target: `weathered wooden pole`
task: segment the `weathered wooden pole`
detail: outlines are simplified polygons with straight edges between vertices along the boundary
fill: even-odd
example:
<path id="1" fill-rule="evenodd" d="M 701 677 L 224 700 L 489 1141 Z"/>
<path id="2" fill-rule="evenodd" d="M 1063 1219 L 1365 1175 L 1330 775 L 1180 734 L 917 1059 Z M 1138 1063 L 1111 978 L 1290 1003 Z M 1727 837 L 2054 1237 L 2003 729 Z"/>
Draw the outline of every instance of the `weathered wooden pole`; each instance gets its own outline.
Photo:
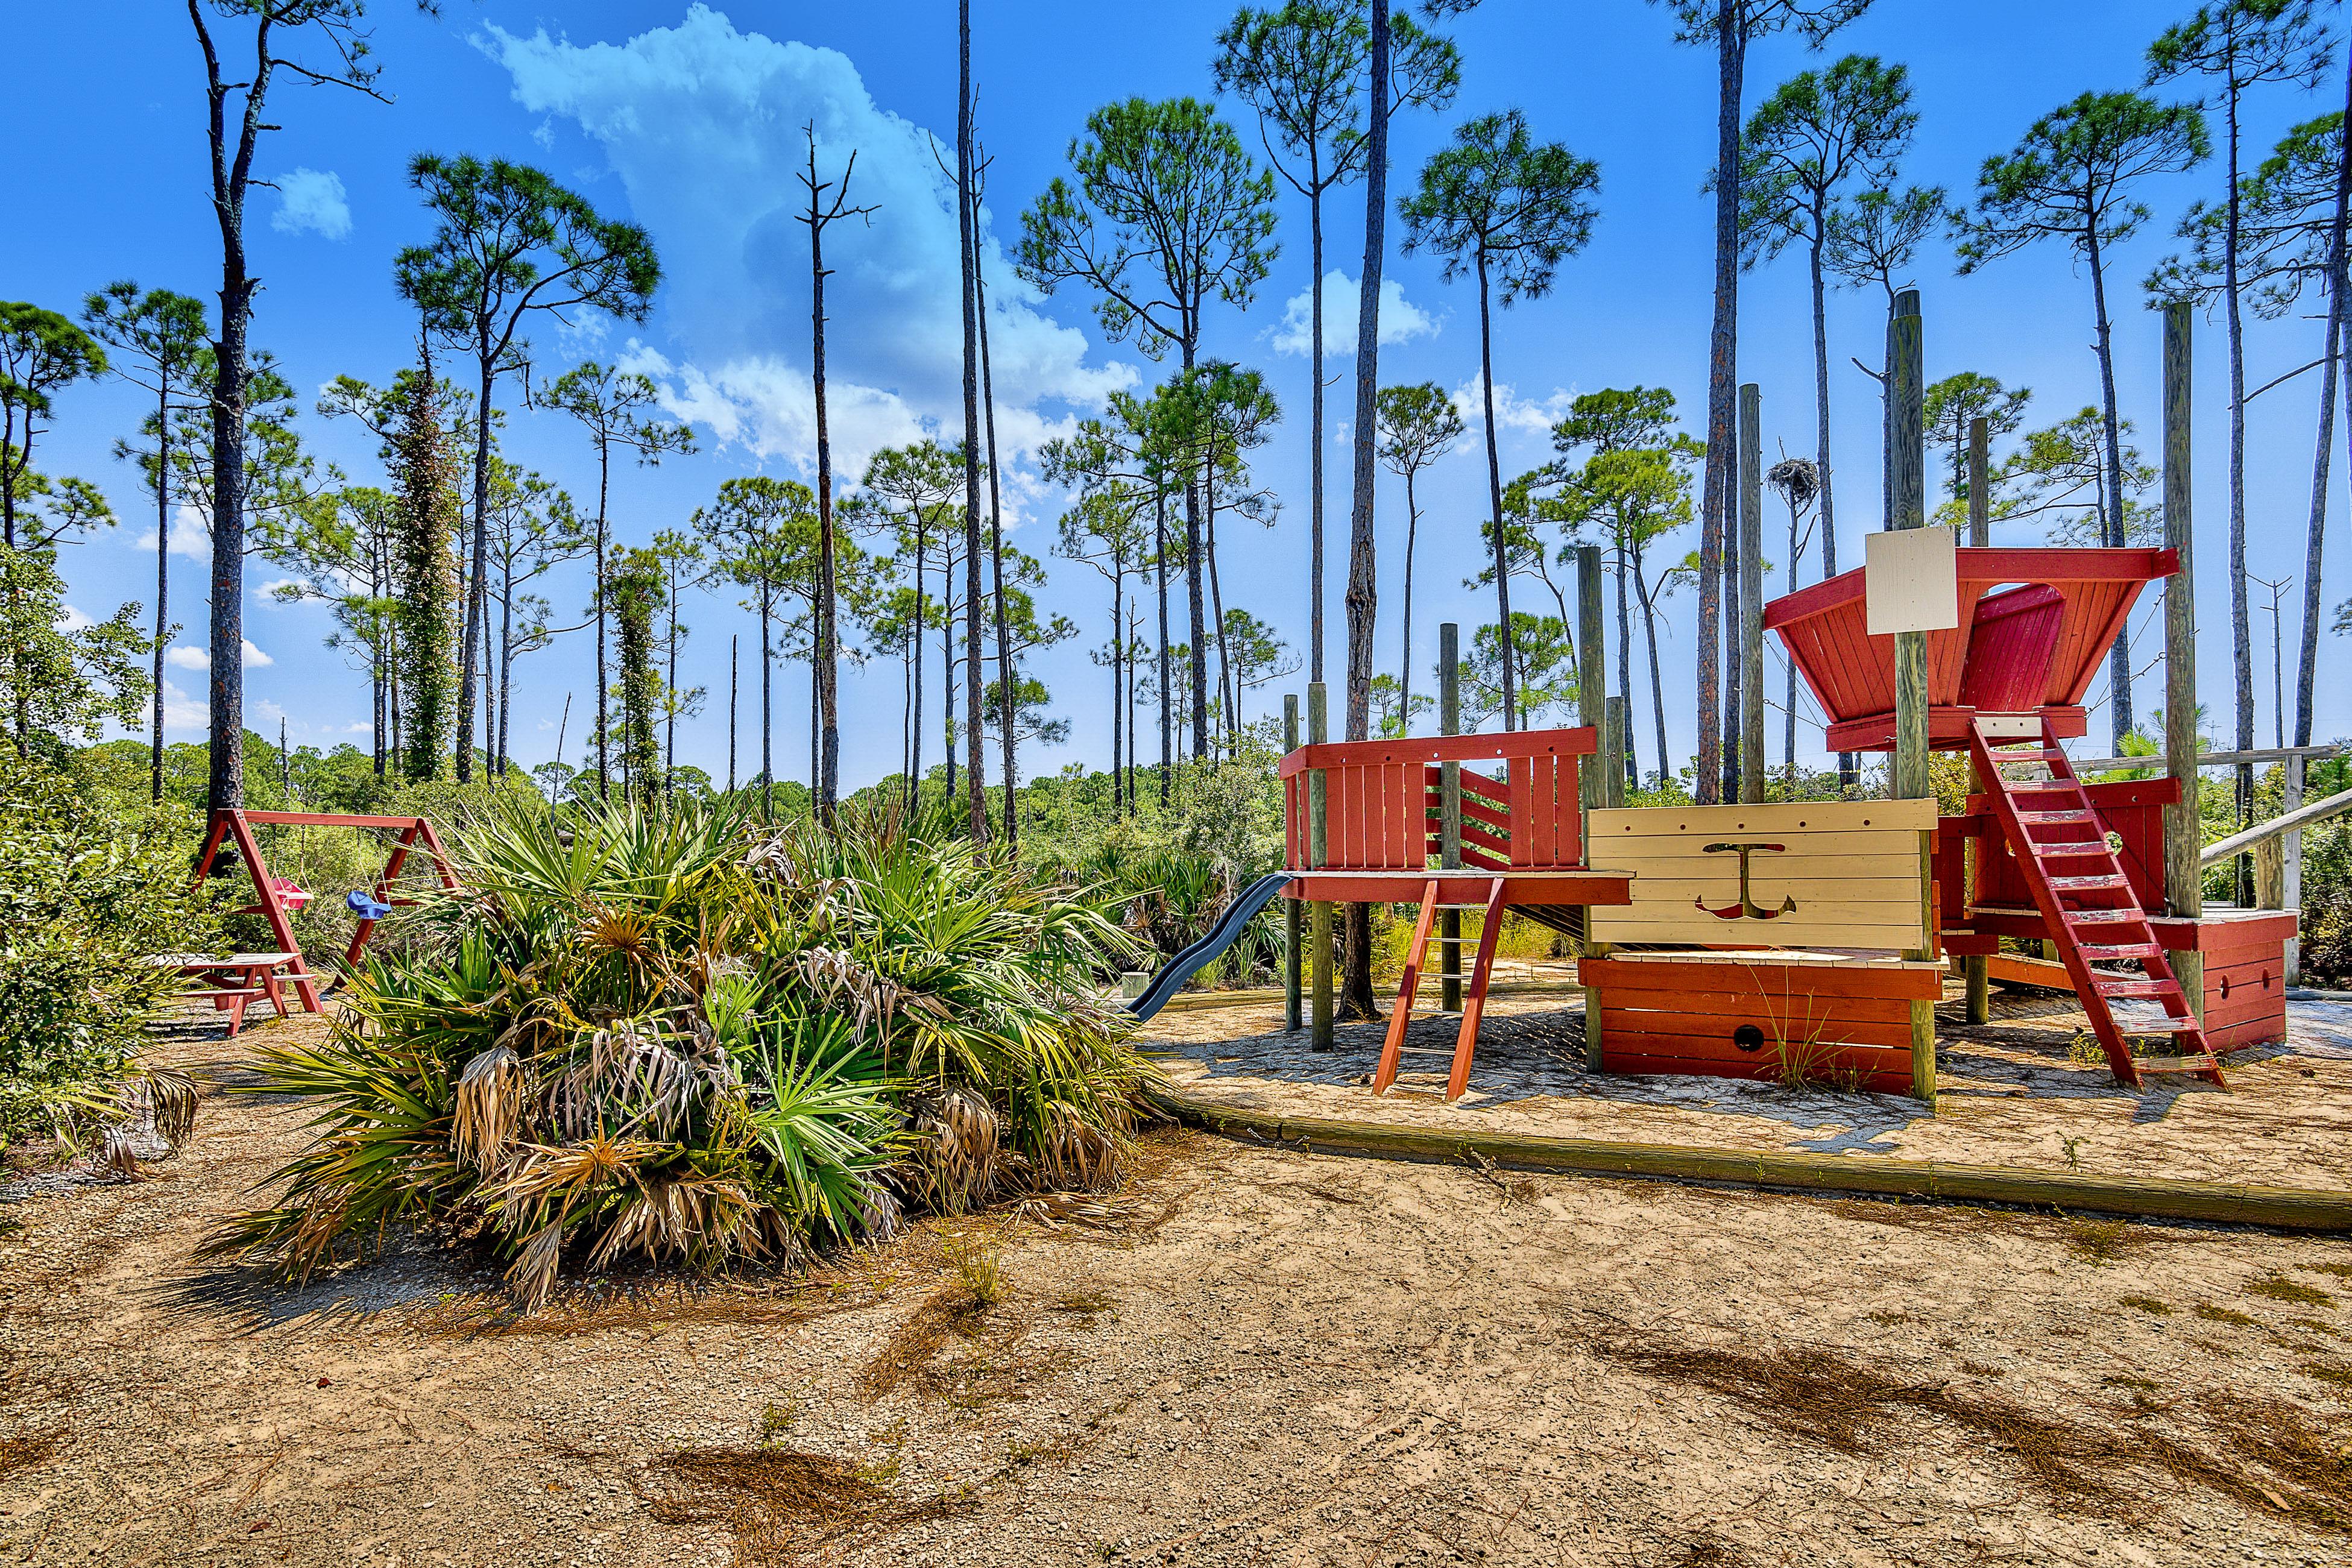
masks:
<path id="1" fill-rule="evenodd" d="M 1284 925 L 1286 942 L 1285 990 L 1285 1030 L 1295 1032 L 1303 1026 L 1303 964 L 1304 913 L 1299 900 L 1284 898 Z M 1286 755 L 1298 750 L 1300 736 L 1300 705 L 1297 694 L 1286 694 L 1284 698 L 1284 740 Z"/>
<path id="2" fill-rule="evenodd" d="M 1927 526 L 1924 397 L 1924 331 L 1917 290 L 1904 290 L 1897 298 L 1890 357 L 1892 445 L 1887 463 L 1892 483 L 1892 525 L 1898 529 Z M 1895 747 L 1890 794 L 1897 800 L 1929 797 L 1926 632 L 1905 632 L 1895 634 L 1896 695 Z M 1932 1104 L 1937 1092 L 1933 1003 L 1916 1000 L 1910 1004 L 1913 1093 Z M 1921 887 L 1928 887 L 1932 868 L 1932 832 L 1921 832 L 1919 850 Z M 1935 912 L 1931 898 L 1925 912 L 1932 933 Z M 1933 954 L 1925 947 L 1906 956 L 1924 960 Z"/>
<path id="3" fill-rule="evenodd" d="M 1579 725 L 1599 730 L 1605 716 L 1606 675 L 1601 552 L 1600 547 L 1588 545 L 1575 547 L 1577 601 L 1577 651 L 1579 658 Z M 1599 757 L 1591 759 L 1596 765 L 1580 769 L 1580 805 L 1588 809 L 1599 802 Z"/>
<path id="4" fill-rule="evenodd" d="M 1457 623 L 1449 622 L 1439 626 L 1440 725 L 1442 735 L 1454 736 L 1460 729 L 1460 673 Z M 1461 954 L 1461 916 L 1458 908 L 1448 907 L 1440 912 L 1440 939 L 1441 1010 L 1457 1014 L 1462 1009 Z M 1441 763 L 1441 867 L 1450 870 L 1461 867 L 1461 793 L 1459 763 Z"/>
<path id="5" fill-rule="evenodd" d="M 1763 478 L 1761 455 L 1760 387 L 1753 382 L 1739 386 L 1738 405 L 1740 448 L 1740 473 L 1738 633 L 1736 645 L 1742 670 L 1739 719 L 1739 800 L 1745 803 L 1763 800 L 1765 779 L 1762 607 L 1763 603 Z"/>
<path id="6" fill-rule="evenodd" d="M 1968 471 L 1969 543 L 1975 548 L 1990 547 L 1989 423 L 1984 416 L 1971 419 L 1969 430 Z M 1974 1025 L 1990 1022 L 1989 956 L 1973 954 L 1961 960 L 1966 987 L 1966 1019 Z M 1982 846 L 1973 840 L 1969 842 L 1964 858 L 1964 874 L 1973 880 Z M 1976 773 L 1971 760 L 1971 774 L 1976 790 L 1989 789 L 1990 784 Z"/>
<path id="7" fill-rule="evenodd" d="M 1322 1052 L 1333 1050 L 1333 997 L 1331 904 L 1318 900 L 1312 904 L 1309 919 L 1309 957 L 1312 974 L 1312 1029 L 1310 1049 Z M 1323 768 L 1308 768 L 1309 865 L 1320 870 L 1328 862 L 1327 780 Z M 1326 683 L 1310 682 L 1307 690 L 1307 728 L 1310 747 L 1328 742 L 1328 702 Z"/>
<path id="8" fill-rule="evenodd" d="M 1622 808 L 1625 803 L 1625 766 L 1628 711 L 1626 696 L 1612 693 L 1607 699 L 1602 740 L 1604 758 L 1604 783 L 1600 805 L 1608 808 Z"/>
<path id="9" fill-rule="evenodd" d="M 2163 480 L 2167 544 L 2178 552 L 2178 569 L 2166 584 L 2166 756 L 2168 774 L 2178 782 L 2180 800 L 2166 809 L 2166 903 L 2175 917 L 2197 918 L 2202 912 L 2201 837 L 2196 727 L 2196 674 L 2191 466 L 2191 307 L 2181 301 L 2165 307 L 2163 340 Z M 2200 1020 L 2205 1013 L 2202 954 L 2190 950 L 2169 954 L 2177 979 Z"/>
<path id="10" fill-rule="evenodd" d="M 2281 887 L 2281 908 L 2299 911 L 2302 865 L 2302 831 L 2298 828 L 2284 834 Z M 2306 758 L 2298 754 L 2288 758 L 2284 765 L 2284 810 L 2290 813 L 2304 804 Z M 2298 985 L 2300 980 L 2299 936 L 2286 939 L 2284 950 L 2284 979 L 2287 985 Z"/>

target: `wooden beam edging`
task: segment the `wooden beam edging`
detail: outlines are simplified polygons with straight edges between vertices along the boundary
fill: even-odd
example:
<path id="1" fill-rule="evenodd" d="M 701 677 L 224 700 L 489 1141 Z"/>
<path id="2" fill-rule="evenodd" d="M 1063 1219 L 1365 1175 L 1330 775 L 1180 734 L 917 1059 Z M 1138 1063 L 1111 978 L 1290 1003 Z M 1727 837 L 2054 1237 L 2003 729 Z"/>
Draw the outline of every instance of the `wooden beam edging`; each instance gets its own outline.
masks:
<path id="1" fill-rule="evenodd" d="M 1769 1153 L 1524 1134 L 1461 1135 L 1388 1124 L 1276 1115 L 1234 1109 L 1192 1097 L 1163 1085 L 1146 1091 L 1149 1103 L 1179 1122 L 1226 1136 L 1247 1134 L 1308 1152 L 1328 1152 L 1431 1163 L 1468 1165 L 1473 1155 L 1507 1168 L 1646 1179 L 1683 1180 L 1759 1187 L 1980 1202 L 2325 1232 L 2352 1232 L 2352 1192 L 2192 1181 L 2167 1181 L 1811 1153 Z"/>

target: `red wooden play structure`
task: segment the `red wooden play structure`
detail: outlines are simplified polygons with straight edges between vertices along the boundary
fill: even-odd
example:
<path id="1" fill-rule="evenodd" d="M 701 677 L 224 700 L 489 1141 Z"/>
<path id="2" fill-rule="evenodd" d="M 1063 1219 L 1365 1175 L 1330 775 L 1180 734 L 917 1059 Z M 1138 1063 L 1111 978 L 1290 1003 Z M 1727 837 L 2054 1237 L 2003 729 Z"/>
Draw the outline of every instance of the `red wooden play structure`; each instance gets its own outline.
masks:
<path id="1" fill-rule="evenodd" d="M 269 873 L 254 829 L 256 824 L 341 827 L 394 831 L 387 862 L 373 886 L 373 904 L 392 908 L 413 904 L 415 900 L 394 895 L 394 886 L 412 852 L 420 850 L 430 858 L 442 887 L 454 892 L 460 886 L 431 822 L 419 817 L 233 810 L 215 811 L 194 873 L 194 883 L 200 885 L 211 873 L 225 843 L 232 846 L 255 887 L 256 902 L 238 912 L 262 915 L 278 947 L 273 977 L 291 986 L 307 1011 L 320 1011 L 318 981 L 306 964 L 291 927 L 289 910 L 298 910 L 314 895 Z M 362 915 L 345 954 L 345 963 L 355 966 L 379 920 Z M 188 967 L 221 967 L 219 960 L 190 959 Z"/>
<path id="2" fill-rule="evenodd" d="M 1415 903 L 1419 911 L 1398 1003 L 1374 1078 L 1376 1092 L 1394 1081 L 1410 1012 L 1441 907 L 1479 909 L 1486 916 L 1466 992 L 1446 1096 L 1457 1100 L 1465 1090 L 1506 907 L 1553 924 L 1571 909 L 1627 902 L 1630 878 L 1586 865 L 1578 759 L 1596 752 L 1597 732 L 1588 727 L 1422 739 L 1311 745 L 1290 753 L 1278 767 L 1285 790 L 1289 898 L 1328 903 Z M 1446 764 L 1453 764 L 1460 796 L 1460 869 L 1444 867 Z M 1499 773 L 1473 767 L 1500 763 Z"/>
<path id="3" fill-rule="evenodd" d="M 1580 764 L 1599 749 L 1592 727 L 1301 747 L 1281 762 L 1287 850 L 1281 893 L 1307 904 L 1409 903 L 1418 910 L 1395 1008 L 1371 1082 L 1376 1092 L 1392 1084 L 1440 911 L 1476 908 L 1486 916 L 1465 989 L 1445 1097 L 1465 1092 L 1505 910 L 1515 910 L 1580 940 L 1589 1063 L 1604 1071 L 1729 1074 L 1934 1095 L 1935 1019 L 1949 957 L 1971 964 L 1970 1016 L 1978 1017 L 1985 975 L 2074 990 L 2116 1080 L 2137 1087 L 2152 1075 L 2189 1074 L 2221 1084 L 2220 1052 L 2284 1034 L 2283 943 L 2295 933 L 2292 912 L 2226 911 L 2195 918 L 2166 915 L 2165 812 L 2181 799 L 2174 779 L 2093 785 L 2078 779 L 2061 742 L 2085 729 L 2084 695 L 2143 589 L 2176 570 L 2168 549 L 1958 549 L 1952 627 L 1925 632 L 1925 727 L 1930 748 L 1968 754 L 1978 786 L 1959 815 L 1939 817 L 1932 800 L 1826 801 L 1586 810 Z M 1828 717 L 1828 745 L 1841 750 L 1891 750 L 1896 731 L 1896 638 L 1869 633 L 1865 571 L 1855 570 L 1762 608 Z M 2204 988 L 2190 998 L 2168 955 L 2198 954 Z M 2054 961 L 2000 951 L 2003 937 L 2048 943 Z M 1318 998 L 1328 998 L 1328 944 L 1317 943 Z M 2169 1040 L 2158 1054 L 2136 1055 L 2134 1040 Z"/>
<path id="4" fill-rule="evenodd" d="M 2294 916 L 2284 912 L 2238 912 L 2200 921 L 2163 919 L 2163 810 L 2179 799 L 2175 781 L 2088 786 L 2076 777 L 2061 740 L 2084 732 L 2083 697 L 2143 587 L 2177 570 L 2177 552 L 2153 549 L 1961 549 L 1957 550 L 1958 627 L 1927 633 L 1929 746 L 1970 756 L 1978 788 L 1965 813 L 1940 825 L 1937 854 L 1941 941 L 1948 952 L 1992 958 L 2002 936 L 2044 939 L 2055 948 L 2063 985 L 2075 992 L 2116 1079 L 2136 1086 L 2148 1074 L 2184 1073 L 2222 1082 L 2217 1051 L 2284 1034 L 2283 941 L 2294 936 Z M 1764 612 L 1829 717 L 1828 745 L 1839 749 L 1890 749 L 1894 741 L 1894 638 L 1865 633 L 1864 571 L 1855 570 L 1772 602 Z M 2212 952 L 2204 1021 L 2178 979 L 2168 952 Z M 2161 1056 L 2135 1057 L 2131 1038 L 2169 1036 L 2176 1049 Z"/>

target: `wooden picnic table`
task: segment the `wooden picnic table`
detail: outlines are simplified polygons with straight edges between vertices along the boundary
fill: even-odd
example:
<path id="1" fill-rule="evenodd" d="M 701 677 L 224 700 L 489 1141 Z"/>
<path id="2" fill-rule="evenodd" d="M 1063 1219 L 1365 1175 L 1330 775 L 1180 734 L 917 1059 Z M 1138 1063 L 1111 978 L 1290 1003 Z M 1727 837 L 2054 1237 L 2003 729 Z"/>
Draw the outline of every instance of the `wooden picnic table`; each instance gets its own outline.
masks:
<path id="1" fill-rule="evenodd" d="M 208 980 L 219 976 L 224 982 L 194 990 L 189 993 L 190 998 L 211 1000 L 217 1010 L 230 1012 L 230 1036 L 239 1032 L 247 1007 L 255 999 L 267 998 L 280 1018 L 288 1016 L 280 979 L 292 984 L 306 1011 L 320 1011 L 315 984 L 298 951 L 238 953 L 223 956 L 194 954 L 166 954 L 151 956 L 147 961 L 152 967 L 172 968 L 186 977 Z"/>

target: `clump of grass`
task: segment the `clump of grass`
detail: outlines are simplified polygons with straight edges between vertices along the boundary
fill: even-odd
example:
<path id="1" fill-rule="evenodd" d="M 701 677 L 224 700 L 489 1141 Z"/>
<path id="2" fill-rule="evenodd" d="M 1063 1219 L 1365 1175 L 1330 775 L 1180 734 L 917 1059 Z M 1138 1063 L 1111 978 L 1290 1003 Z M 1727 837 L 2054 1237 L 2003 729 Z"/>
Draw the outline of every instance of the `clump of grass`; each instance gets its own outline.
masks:
<path id="1" fill-rule="evenodd" d="M 2119 1303 L 2155 1316 L 2170 1316 L 2175 1310 L 2160 1300 L 2141 1295 L 2126 1295 L 2119 1299 Z"/>
<path id="2" fill-rule="evenodd" d="M 795 1423 L 803 1412 L 804 1403 L 797 1398 L 782 1406 L 772 1402 L 765 1404 L 755 1427 L 756 1439 L 763 1447 L 778 1443 Z"/>
<path id="3" fill-rule="evenodd" d="M 2074 1220 L 2068 1224 L 2067 1243 L 2075 1254 L 2095 1267 L 2104 1267 L 2114 1263 L 2138 1241 L 2125 1221 Z"/>
<path id="4" fill-rule="evenodd" d="M 2150 1507 L 2147 1489 L 2134 1476 L 2152 1470 L 2223 1494 L 2249 1509 L 2339 1531 L 2352 1531 L 2352 1454 L 2334 1433 L 2284 1401 L 2211 1392 L 2195 1403 L 2195 1429 L 2167 1427 L 2186 1413 L 2182 1401 L 2162 1406 L 2147 1398 L 2140 1378 L 2116 1380 L 2137 1395 L 2129 1426 L 2041 1413 L 2005 1400 L 1954 1391 L 1947 1381 L 1918 1381 L 1819 1347 L 1786 1346 L 1769 1353 L 1704 1348 L 1646 1336 L 1598 1343 L 1597 1352 L 1645 1375 L 1709 1390 L 1738 1401 L 1753 1416 L 1779 1431 L 1858 1458 L 1883 1451 L 1883 1440 L 1899 1416 L 1923 1416 L 1958 1426 L 2013 1459 L 2038 1490 L 2058 1504 L 2105 1517 L 2139 1513 Z"/>
<path id="5" fill-rule="evenodd" d="M 844 1546 L 957 1511 L 958 1502 L 945 1496 L 916 1502 L 899 1500 L 857 1468 L 830 1457 L 784 1448 L 712 1448 L 679 1450 L 656 1460 L 651 1470 L 674 1490 L 653 1499 L 648 1511 L 665 1523 L 721 1523 L 735 1535 L 739 1562 L 756 1564 L 783 1562 L 809 1548 Z"/>
<path id="6" fill-rule="evenodd" d="M 983 1308 L 999 1304 L 1009 1291 L 1001 1267 L 1002 1246 L 992 1237 L 952 1234 L 943 1239 L 943 1251 L 951 1268 L 974 1301 Z"/>
<path id="7" fill-rule="evenodd" d="M 2239 1327 L 2257 1327 L 2257 1320 L 2244 1313 L 2210 1302 L 2199 1302 L 2194 1310 L 2197 1316 L 2206 1321 Z"/>
<path id="8" fill-rule="evenodd" d="M 25 1433 L 15 1437 L 0 1437 L 0 1476 L 40 1464 L 53 1456 L 63 1434 L 62 1427 Z"/>
<path id="9" fill-rule="evenodd" d="M 2309 1271 L 2323 1273 L 2352 1281 L 2352 1262 L 2326 1262 L 2296 1265 Z"/>
<path id="10" fill-rule="evenodd" d="M 2352 1367 L 2316 1362 L 2305 1362 L 2299 1364 L 2298 1370 L 2305 1375 L 2341 1388 L 2352 1389 Z"/>
<path id="11" fill-rule="evenodd" d="M 2243 1289 L 2245 1293 L 2291 1304 L 2333 1307 L 2336 1298 L 2328 1292 L 2294 1281 L 2278 1272 L 2273 1272 L 2248 1283 Z"/>
<path id="12" fill-rule="evenodd" d="M 2305 1317 L 2288 1319 L 2289 1325 L 2332 1338 L 2341 1338 L 2343 1333 L 2335 1327 L 2322 1321 Z"/>

